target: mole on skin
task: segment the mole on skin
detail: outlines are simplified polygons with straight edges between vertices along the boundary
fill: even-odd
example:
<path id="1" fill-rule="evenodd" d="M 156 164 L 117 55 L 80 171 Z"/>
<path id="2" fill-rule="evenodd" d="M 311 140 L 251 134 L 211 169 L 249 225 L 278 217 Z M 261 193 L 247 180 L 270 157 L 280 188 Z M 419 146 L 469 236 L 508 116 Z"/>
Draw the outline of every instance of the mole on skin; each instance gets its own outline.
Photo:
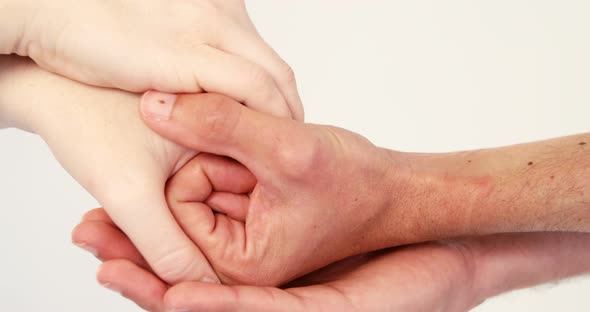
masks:
<path id="1" fill-rule="evenodd" d="M 528 161 L 528 166 L 532 166 L 534 164 L 531 160 L 529 163 Z"/>
<path id="2" fill-rule="evenodd" d="M 585 142 L 580 142 L 579 145 L 582 146 L 588 144 Z"/>
<path id="3" fill-rule="evenodd" d="M 160 104 L 165 104 L 165 101 L 161 99 L 159 101 Z"/>

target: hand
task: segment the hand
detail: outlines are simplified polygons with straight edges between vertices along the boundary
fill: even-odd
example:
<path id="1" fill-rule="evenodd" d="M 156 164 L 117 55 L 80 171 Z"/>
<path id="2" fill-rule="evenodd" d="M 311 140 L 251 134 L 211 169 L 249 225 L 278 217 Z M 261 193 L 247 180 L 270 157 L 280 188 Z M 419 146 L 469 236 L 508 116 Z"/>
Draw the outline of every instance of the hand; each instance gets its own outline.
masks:
<path id="1" fill-rule="evenodd" d="M 153 89 L 165 92 L 178 93 L 214 92 L 225 94 L 257 110 L 281 116 L 292 116 L 302 121 L 303 111 L 292 70 L 260 36 L 251 22 L 243 0 L 202 0 L 180 1 L 157 0 L 139 1 L 61 0 L 57 1 L 5 0 L 0 6 L 20 18 L 7 17 L 0 19 L 0 28 L 7 30 L 0 38 L 5 48 L 0 47 L 0 53 L 15 53 L 32 58 L 43 68 L 81 82 L 92 85 L 141 92 Z M 10 33 L 24 37 L 9 41 Z"/>
<path id="2" fill-rule="evenodd" d="M 139 97 L 128 93 L 86 86 L 44 71 L 25 58 L 9 57 L 0 57 L 0 103 L 18 103 L 10 106 L 10 114 L 15 113 L 23 127 L 39 134 L 47 143 L 64 168 L 102 204 L 119 226 L 132 240 L 159 276 L 171 283 L 182 281 L 205 279 L 218 282 L 217 277 L 199 250 L 183 232 L 174 219 L 166 203 L 164 194 L 165 184 L 169 176 L 193 157 L 196 153 L 166 140 L 154 133 L 142 123 L 138 111 Z"/>
<path id="3" fill-rule="evenodd" d="M 129 240 L 118 230 L 102 209 L 88 212 L 72 234 L 74 242 L 84 241 L 97 250 L 98 257 L 105 262 L 98 271 L 98 280 L 103 284 L 121 293 L 148 311 L 158 312 L 169 311 L 345 311 L 467 311 L 487 298 L 509 290 L 525 287 L 590 271 L 590 264 L 587 260 L 590 255 L 590 234 L 568 233 L 508 234 L 441 242 L 434 242 L 383 251 L 355 257 L 341 261 L 298 280 L 285 289 L 267 287 L 214 285 L 194 282 L 170 287 L 151 274 L 148 266 Z"/>
<path id="4" fill-rule="evenodd" d="M 226 97 L 212 94 L 178 96 L 174 105 L 163 109 L 172 116 L 161 114 L 163 106 L 156 101 L 143 103 L 142 111 L 148 125 L 160 134 L 189 148 L 231 157 L 237 161 L 224 157 L 202 154 L 193 159 L 168 182 L 167 195 L 169 206 L 184 231 L 202 250 L 224 283 L 236 284 L 278 285 L 346 257 L 387 247 L 372 234 L 380 228 L 380 214 L 391 203 L 384 200 L 394 189 L 395 179 L 384 180 L 394 168 L 389 153 L 376 147 L 360 136 L 338 128 L 309 125 L 254 112 Z"/>
<path id="5" fill-rule="evenodd" d="M 523 231 L 587 231 L 590 227 L 589 194 L 584 191 L 590 184 L 584 173 L 590 170 L 586 134 L 526 144 L 478 151 L 438 154 L 401 153 L 378 148 L 360 136 L 339 128 L 305 124 L 254 112 L 225 97 L 213 95 L 180 96 L 167 110 L 168 116 L 154 118 L 150 103 L 145 101 L 142 109 L 145 122 L 159 134 L 188 148 L 231 157 L 235 161 L 200 155 L 183 168 L 168 184 L 167 195 L 169 206 L 184 230 L 203 251 L 224 283 L 267 285 L 275 286 L 348 256 L 400 245 L 448 238 Z M 238 189 L 234 180 L 243 181 Z"/>

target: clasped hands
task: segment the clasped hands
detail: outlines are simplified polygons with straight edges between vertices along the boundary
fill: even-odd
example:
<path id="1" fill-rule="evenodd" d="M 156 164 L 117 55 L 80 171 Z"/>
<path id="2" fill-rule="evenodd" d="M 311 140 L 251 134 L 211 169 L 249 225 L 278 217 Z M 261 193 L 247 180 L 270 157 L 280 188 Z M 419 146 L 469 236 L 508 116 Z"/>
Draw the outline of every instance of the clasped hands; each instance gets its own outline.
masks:
<path id="1" fill-rule="evenodd" d="M 90 246 L 104 263 L 98 273 L 98 279 L 103 285 L 121 293 L 150 311 L 463 311 L 498 293 L 535 284 L 587 270 L 586 266 L 554 267 L 558 263 L 581 261 L 590 254 L 585 247 L 589 238 L 586 234 L 564 233 L 506 234 L 432 242 L 394 249 L 387 247 L 439 238 L 424 222 L 442 230 L 446 221 L 429 220 L 425 214 L 414 215 L 403 208 L 416 207 L 408 181 L 414 173 L 407 169 L 407 160 L 403 154 L 378 148 L 360 136 L 339 128 L 306 124 L 253 111 L 226 97 L 214 94 L 186 95 L 171 98 L 164 94 L 152 93 L 144 97 L 141 110 L 145 123 L 162 136 L 189 149 L 205 151 L 187 162 L 166 184 L 166 199 L 176 220 L 207 260 L 191 264 L 204 267 L 201 271 L 213 271 L 224 285 L 216 284 L 214 278 L 171 285 L 160 280 L 131 242 L 101 208 L 88 212 L 73 234 L 74 242 Z M 550 271 L 540 269 L 549 265 L 556 269 Z M 473 188 L 466 193 L 473 194 L 479 189 Z"/>
<path id="2" fill-rule="evenodd" d="M 565 233 L 510 234 L 427 243 L 395 250 L 383 248 L 450 238 L 508 232 L 556 230 L 589 231 L 585 193 L 564 191 L 587 188 L 587 136 L 582 135 L 549 142 L 495 150 L 445 154 L 416 154 L 395 152 L 376 147 L 358 135 L 333 127 L 302 124 L 303 111 L 290 67 L 262 40 L 248 17 L 243 1 L 65 1 L 0 1 L 0 5 L 13 13 L 0 20 L 0 54 L 16 53 L 31 58 L 44 69 L 72 79 L 52 75 L 23 58 L 0 57 L 0 124 L 36 132 L 46 141 L 61 164 L 106 208 L 89 213 L 74 233 L 74 242 L 105 260 L 98 279 L 151 311 L 179 310 L 258 311 L 271 310 L 462 311 L 499 292 L 588 271 L 588 235 Z M 176 93 L 211 92 L 225 94 L 175 95 L 149 92 L 142 98 L 142 122 L 137 111 L 137 95 L 93 86 L 141 92 L 151 89 Z M 553 160 L 580 174 L 567 176 Z M 271 288 L 289 282 L 288 289 Z"/>

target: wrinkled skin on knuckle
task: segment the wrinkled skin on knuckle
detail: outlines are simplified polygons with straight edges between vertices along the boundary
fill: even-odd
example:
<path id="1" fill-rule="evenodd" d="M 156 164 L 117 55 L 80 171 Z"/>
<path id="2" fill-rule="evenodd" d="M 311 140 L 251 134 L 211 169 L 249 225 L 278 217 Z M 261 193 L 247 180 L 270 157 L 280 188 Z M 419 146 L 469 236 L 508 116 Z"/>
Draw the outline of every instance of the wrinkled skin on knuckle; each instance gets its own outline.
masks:
<path id="1" fill-rule="evenodd" d="M 288 137 L 278 138 L 273 150 L 274 156 L 283 175 L 294 180 L 321 182 L 316 180 L 317 177 L 325 175 L 332 171 L 333 148 L 326 138 L 319 133 L 310 129 L 304 129 L 293 133 Z"/>
<path id="2" fill-rule="evenodd" d="M 287 238 L 284 233 L 284 229 L 275 225 L 267 225 L 273 221 L 269 219 L 269 222 L 261 221 L 260 224 L 250 225 L 254 228 L 258 228 L 256 233 L 249 232 L 246 240 L 247 248 L 242 244 L 231 243 L 227 244 L 220 243 L 221 247 L 215 247 L 215 255 L 207 255 L 221 280 L 227 284 L 266 286 L 278 286 L 290 279 L 296 273 L 288 271 L 292 267 L 293 259 L 286 250 L 282 247 Z"/>
<path id="3" fill-rule="evenodd" d="M 192 110 L 191 117 L 193 120 L 191 124 L 195 126 L 195 131 L 196 135 L 206 142 L 212 144 L 229 143 L 232 139 L 234 131 L 238 124 L 241 113 L 241 109 L 240 104 L 224 96 L 213 94 L 202 95 L 200 104 L 191 106 Z"/>
<path id="4" fill-rule="evenodd" d="M 250 91 L 255 92 L 261 93 L 263 92 L 270 93 L 266 90 L 270 90 L 274 85 L 274 81 L 272 77 L 268 72 L 258 65 L 254 64 L 250 65 L 248 70 L 249 72 L 248 76 L 253 84 L 255 89 Z"/>
<path id="5" fill-rule="evenodd" d="M 296 86 L 296 76 L 294 71 L 292 67 L 287 63 L 283 61 L 282 60 L 280 69 L 281 73 L 281 76 L 280 76 L 283 82 L 292 87 Z"/>

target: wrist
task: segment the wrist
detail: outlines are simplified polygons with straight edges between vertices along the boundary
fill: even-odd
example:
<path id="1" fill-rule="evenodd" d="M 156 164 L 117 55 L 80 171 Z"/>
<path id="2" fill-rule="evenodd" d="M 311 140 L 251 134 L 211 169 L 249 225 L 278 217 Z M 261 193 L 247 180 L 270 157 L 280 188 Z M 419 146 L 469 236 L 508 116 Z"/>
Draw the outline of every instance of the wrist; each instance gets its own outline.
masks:
<path id="1" fill-rule="evenodd" d="M 33 91 L 33 82 L 28 81 L 29 73 L 37 67 L 27 58 L 5 55 L 0 57 L 0 128 L 14 127 L 28 131 L 32 131 L 31 127 L 32 123 L 30 109 Z"/>
<path id="2" fill-rule="evenodd" d="M 491 191 L 491 178 L 465 168 L 465 164 L 470 164 L 467 155 L 463 153 L 430 154 L 408 153 L 386 150 L 390 161 L 390 169 L 386 178 L 387 189 L 385 193 L 388 198 L 382 212 L 382 225 L 380 231 L 384 237 L 380 240 L 388 247 L 421 242 L 475 234 L 471 218 L 473 209 Z"/>
<path id="3" fill-rule="evenodd" d="M 21 55 L 25 55 L 26 51 L 23 44 L 27 33 L 27 25 L 29 24 L 32 11 L 35 7 L 31 0 L 0 0 L 0 12 L 9 12 L 9 14 L 4 14 L 0 20 L 0 42 L 0 54 L 11 54 L 15 53 Z"/>

